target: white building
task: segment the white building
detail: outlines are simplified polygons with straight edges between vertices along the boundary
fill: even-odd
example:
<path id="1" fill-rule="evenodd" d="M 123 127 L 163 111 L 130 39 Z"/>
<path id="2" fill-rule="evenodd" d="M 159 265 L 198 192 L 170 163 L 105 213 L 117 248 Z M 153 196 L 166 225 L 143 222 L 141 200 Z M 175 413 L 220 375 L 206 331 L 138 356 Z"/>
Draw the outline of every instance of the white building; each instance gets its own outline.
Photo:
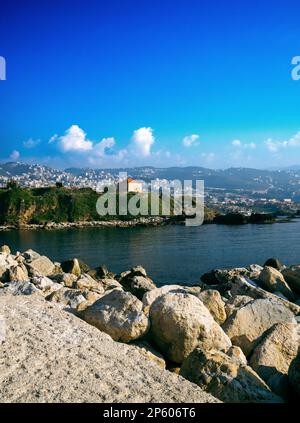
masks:
<path id="1" fill-rule="evenodd" d="M 143 190 L 143 186 L 142 182 L 137 181 L 131 178 L 128 178 L 127 181 L 127 190 L 128 192 L 132 192 L 141 193 Z"/>

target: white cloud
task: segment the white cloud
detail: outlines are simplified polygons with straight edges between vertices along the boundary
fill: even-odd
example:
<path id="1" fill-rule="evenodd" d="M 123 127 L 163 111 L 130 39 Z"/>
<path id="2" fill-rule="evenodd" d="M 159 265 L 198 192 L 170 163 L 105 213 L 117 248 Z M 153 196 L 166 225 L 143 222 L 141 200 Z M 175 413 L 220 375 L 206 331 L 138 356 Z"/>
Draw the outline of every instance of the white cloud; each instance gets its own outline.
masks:
<path id="1" fill-rule="evenodd" d="M 281 143 L 280 142 L 276 142 L 272 141 L 272 139 L 270 138 L 265 141 L 265 144 L 270 152 L 275 153 L 278 151 L 281 145 Z"/>
<path id="2" fill-rule="evenodd" d="M 143 166 L 141 165 L 164 167 L 171 164 L 182 165 L 187 164 L 185 160 L 183 161 L 181 156 L 173 155 L 170 151 L 162 149 L 153 151 L 152 148 L 156 141 L 151 127 L 142 127 L 134 131 L 131 138 L 123 148 L 117 148 L 117 143 L 114 137 L 103 138 L 99 141 L 93 141 L 88 138 L 84 130 L 77 125 L 72 125 L 63 136 L 55 135 L 50 138 L 49 142 L 53 147 L 57 147 L 62 154 L 57 158 L 57 162 L 63 163 L 64 168 L 73 166 L 78 167 L 86 166 L 95 167 L 120 167 Z M 212 160 L 212 156 L 208 156 L 206 160 Z"/>
<path id="3" fill-rule="evenodd" d="M 199 135 L 195 134 L 191 134 L 193 135 L 186 136 L 184 137 L 182 142 L 185 147 L 190 147 L 194 145 L 197 145 L 197 142 L 199 138 Z"/>
<path id="4" fill-rule="evenodd" d="M 281 141 L 275 141 L 274 142 L 272 138 L 267 139 L 265 142 L 266 147 L 267 147 L 270 152 L 275 153 L 279 151 L 280 149 L 285 148 L 300 146 L 300 132 L 299 130 L 296 134 L 287 140 Z"/>
<path id="5" fill-rule="evenodd" d="M 124 163 L 128 152 L 125 148 L 115 152 L 110 151 L 116 144 L 115 138 L 111 137 L 105 138 L 98 142 L 94 142 L 88 139 L 85 132 L 77 125 L 72 125 L 65 133 L 63 136 L 54 135 L 50 138 L 49 143 L 52 144 L 56 142 L 61 152 L 68 153 L 68 158 L 64 159 L 69 163 L 72 163 L 77 166 L 82 164 L 83 161 L 92 166 L 105 166 L 107 165 L 112 166 L 117 163 L 120 164 L 124 159 Z"/>
<path id="6" fill-rule="evenodd" d="M 103 157 L 105 156 L 107 150 L 110 149 L 115 146 L 115 139 L 112 137 L 108 137 L 110 138 L 103 138 L 102 141 L 101 141 L 93 146 L 93 152 L 96 156 Z"/>
<path id="7" fill-rule="evenodd" d="M 23 144 L 25 148 L 30 149 L 35 147 L 42 141 L 39 139 L 34 140 L 33 138 L 29 138 L 28 140 L 23 142 Z"/>
<path id="8" fill-rule="evenodd" d="M 16 161 L 20 158 L 20 152 L 16 150 L 13 150 L 9 157 L 11 159 L 9 160 Z"/>
<path id="9" fill-rule="evenodd" d="M 131 143 L 131 147 L 133 151 L 134 154 L 138 156 L 147 157 L 151 155 L 151 148 L 155 141 L 155 139 L 153 133 L 153 129 L 150 127 L 142 127 L 142 128 L 135 130 L 132 137 Z"/>
<path id="10" fill-rule="evenodd" d="M 254 149 L 256 148 L 256 144 L 253 142 L 247 143 L 243 143 L 239 140 L 235 139 L 237 140 L 233 140 L 231 144 L 236 147 L 241 148 L 250 149 Z"/>
<path id="11" fill-rule="evenodd" d="M 58 135 L 56 134 L 54 135 L 50 138 L 48 143 L 51 144 L 55 142 L 58 138 Z"/>
<path id="12" fill-rule="evenodd" d="M 86 138 L 86 133 L 77 125 L 72 125 L 65 133 L 64 135 L 58 138 L 58 140 L 60 147 L 63 152 L 76 151 L 82 152 L 84 151 L 88 151 L 92 150 L 93 146 L 93 142 Z"/>

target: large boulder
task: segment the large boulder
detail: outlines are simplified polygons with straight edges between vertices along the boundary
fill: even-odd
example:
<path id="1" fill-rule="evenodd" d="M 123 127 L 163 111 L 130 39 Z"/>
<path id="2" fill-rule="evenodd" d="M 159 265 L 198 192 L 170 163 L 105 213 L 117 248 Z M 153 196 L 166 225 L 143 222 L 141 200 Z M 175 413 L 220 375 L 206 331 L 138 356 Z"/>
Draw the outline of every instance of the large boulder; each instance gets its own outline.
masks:
<path id="1" fill-rule="evenodd" d="M 180 375 L 199 386 L 203 389 L 224 402 L 261 403 L 267 403 L 282 402 L 281 398 L 274 395 L 264 381 L 255 373 L 253 369 L 235 358 L 229 356 L 223 352 L 214 350 L 204 350 L 198 347 L 191 353 L 183 363 L 181 368 Z"/>
<path id="2" fill-rule="evenodd" d="M 140 265 L 136 265 L 138 266 L 134 266 L 130 271 L 130 273 L 136 276 L 142 276 L 147 277 L 147 273 L 145 269 L 145 268 Z"/>
<path id="3" fill-rule="evenodd" d="M 284 267 L 284 265 L 276 258 L 270 258 L 265 262 L 264 267 L 268 266 L 273 268 L 279 271 L 281 271 Z"/>
<path id="4" fill-rule="evenodd" d="M 85 299 L 85 301 L 80 303 L 78 307 L 77 306 L 77 311 L 82 311 L 86 309 L 89 306 L 93 304 L 103 296 L 103 294 L 101 294 L 91 291 L 87 290 L 83 290 L 82 292 L 81 290 L 82 295 Z"/>
<path id="5" fill-rule="evenodd" d="M 203 349 L 209 349 L 213 348 L 223 350 L 227 350 L 231 345 L 230 340 L 213 318 L 208 310 L 198 298 L 190 294 L 182 293 L 170 292 L 157 298 L 151 306 L 150 310 L 151 330 L 151 335 L 153 340 L 168 359 L 176 363 L 182 363 L 192 350 L 198 346 L 202 346 Z"/>
<path id="6" fill-rule="evenodd" d="M 30 273 L 34 275 L 48 276 L 52 275 L 55 269 L 55 265 L 54 264 L 48 257 L 44 256 L 40 256 L 38 257 L 33 259 L 28 266 Z"/>
<path id="7" fill-rule="evenodd" d="M 27 249 L 22 255 L 24 257 L 25 261 L 29 263 L 38 258 L 41 257 L 40 254 L 31 249 Z"/>
<path id="8" fill-rule="evenodd" d="M 46 300 L 64 305 L 70 306 L 73 309 L 77 309 L 80 304 L 86 301 L 85 297 L 83 296 L 81 291 L 79 290 L 62 287 L 62 288 L 53 292 L 46 297 Z"/>
<path id="9" fill-rule="evenodd" d="M 186 293 L 186 291 L 182 286 L 178 285 L 165 285 L 161 287 L 153 289 L 145 293 L 143 297 L 142 301 L 144 305 L 144 312 L 148 314 L 151 306 L 154 301 L 159 297 L 169 292 L 177 292 Z"/>
<path id="10" fill-rule="evenodd" d="M 14 266 L 18 265 L 18 263 L 13 256 L 1 253 L 0 254 L 0 267 L 2 267 L 6 269 L 8 269 L 12 266 Z"/>
<path id="11" fill-rule="evenodd" d="M 249 277 L 250 279 L 255 278 L 257 278 L 263 269 L 263 267 L 257 264 L 252 264 L 248 267 L 249 271 Z"/>
<path id="12" fill-rule="evenodd" d="M 259 339 L 265 332 L 267 330 L 275 324 L 282 322 L 296 322 L 292 312 L 281 304 L 268 299 L 258 299 L 247 304 L 231 315 L 222 326 L 225 332 L 229 337 L 234 345 L 240 346 L 246 356 L 250 355 Z"/>
<path id="13" fill-rule="evenodd" d="M 282 273 L 287 283 L 292 290 L 295 294 L 300 295 L 300 266 L 292 266 L 292 267 L 284 269 Z"/>
<path id="14" fill-rule="evenodd" d="M 9 281 L 24 282 L 29 280 L 28 272 L 25 266 L 17 265 L 19 266 L 13 266 L 9 268 L 8 275 Z"/>
<path id="15" fill-rule="evenodd" d="M 156 286 L 152 280 L 148 277 L 143 275 L 138 274 L 141 272 L 134 271 L 130 271 L 132 272 L 120 280 L 121 285 L 123 286 L 124 290 L 129 292 L 136 296 L 138 299 L 142 300 L 145 293 L 152 290 L 156 288 Z"/>
<path id="16" fill-rule="evenodd" d="M 281 272 L 272 267 L 265 266 L 259 276 L 259 280 L 261 281 L 263 288 L 271 292 L 279 292 L 283 294 L 287 298 L 290 300 L 294 300 L 294 295 L 292 291 L 286 282 Z"/>
<path id="17" fill-rule="evenodd" d="M 261 341 L 254 350 L 250 360 L 250 365 L 269 386 L 272 390 L 274 392 L 283 397 L 287 397 L 288 383 L 288 370 L 291 363 L 296 356 L 300 345 L 300 326 L 294 323 L 278 323 L 271 328 L 265 335 Z"/>
<path id="18" fill-rule="evenodd" d="M 95 279 L 105 279 L 103 278 L 110 279 L 114 279 L 115 275 L 115 274 L 109 271 L 106 265 L 103 264 L 98 267 L 97 267 L 94 269 L 89 270 L 87 273 L 92 277 Z"/>
<path id="19" fill-rule="evenodd" d="M 84 275 L 80 276 L 74 285 L 77 289 L 87 289 L 94 292 L 101 294 L 104 293 L 104 288 L 101 282 L 95 280 L 90 276 L 87 274 L 82 274 Z"/>
<path id="20" fill-rule="evenodd" d="M 81 275 L 81 269 L 80 264 L 78 259 L 74 258 L 75 259 L 67 260 L 61 263 L 61 267 L 63 271 L 63 272 L 72 274 L 78 277 Z"/>
<path id="21" fill-rule="evenodd" d="M 126 343 L 133 341 L 140 338 L 148 332 L 150 325 L 149 319 L 143 312 L 143 304 L 132 294 L 119 289 L 115 289 L 110 292 L 98 300 L 92 305 L 88 307 L 82 312 L 81 317 L 88 323 L 96 327 L 102 331 L 108 334 L 116 341 L 120 341 Z"/>
<path id="22" fill-rule="evenodd" d="M 247 365 L 248 363 L 247 359 L 240 347 L 233 345 L 232 345 L 227 352 L 227 355 L 232 358 L 233 358 L 239 362 L 244 365 Z"/>
<path id="23" fill-rule="evenodd" d="M 225 304 L 221 297 L 220 293 L 216 290 L 209 289 L 198 294 L 198 297 L 208 309 L 210 312 L 215 321 L 220 324 L 224 323 L 227 317 L 226 315 L 225 308 Z"/>
<path id="24" fill-rule="evenodd" d="M 300 315 L 300 307 L 294 303 L 280 297 L 274 294 L 267 291 L 260 287 L 252 280 L 246 277 L 240 276 L 235 278 L 232 282 L 230 290 L 230 294 L 233 298 L 237 295 L 246 295 L 255 299 L 267 299 L 274 302 L 282 305 L 292 311 L 294 315 Z"/>
<path id="25" fill-rule="evenodd" d="M 63 285 L 68 288 L 75 288 L 76 286 L 76 282 L 78 278 L 78 277 L 72 274 L 68 273 L 58 273 L 50 277 L 56 282 Z"/>
<path id="26" fill-rule="evenodd" d="M 225 310 L 227 318 L 228 318 L 235 312 L 240 308 L 241 308 L 250 302 L 254 299 L 246 295 L 236 295 L 228 300 L 225 305 Z"/>
<path id="27" fill-rule="evenodd" d="M 122 289 L 123 289 L 122 285 L 116 280 L 115 279 L 107 278 L 101 278 L 103 279 L 98 279 L 98 280 L 102 285 L 105 291 L 106 291 L 117 288 Z"/>
<path id="28" fill-rule="evenodd" d="M 6 254 L 8 254 L 6 255 L 11 254 L 11 252 L 10 247 L 6 245 L 2 245 L 0 248 L 0 253 Z"/>
<path id="29" fill-rule="evenodd" d="M 82 259 L 77 259 L 78 262 L 82 273 L 87 273 L 91 270 L 90 266 L 81 260 Z"/>
<path id="30" fill-rule="evenodd" d="M 152 290 L 145 293 L 143 297 L 142 301 L 144 305 L 144 311 L 147 315 L 148 314 L 152 303 L 159 297 L 169 292 L 189 294 L 195 295 L 197 298 L 201 292 L 201 288 L 198 286 L 193 286 L 171 285 L 165 285 L 161 287 L 153 289 Z"/>
<path id="31" fill-rule="evenodd" d="M 289 369 L 288 374 L 289 384 L 294 394 L 300 399 L 300 349 L 295 359 L 292 362 Z"/>
<path id="32" fill-rule="evenodd" d="M 43 292 L 45 293 L 45 295 L 49 294 L 62 288 L 61 284 L 54 282 L 49 278 L 44 276 L 33 276 L 31 280 L 34 285 Z"/>
<path id="33" fill-rule="evenodd" d="M 2 292 L 6 294 L 10 294 L 15 296 L 24 295 L 29 295 L 40 294 L 41 296 L 41 291 L 35 287 L 35 285 L 29 281 L 21 282 L 20 282 L 15 281 L 10 283 L 2 289 Z"/>

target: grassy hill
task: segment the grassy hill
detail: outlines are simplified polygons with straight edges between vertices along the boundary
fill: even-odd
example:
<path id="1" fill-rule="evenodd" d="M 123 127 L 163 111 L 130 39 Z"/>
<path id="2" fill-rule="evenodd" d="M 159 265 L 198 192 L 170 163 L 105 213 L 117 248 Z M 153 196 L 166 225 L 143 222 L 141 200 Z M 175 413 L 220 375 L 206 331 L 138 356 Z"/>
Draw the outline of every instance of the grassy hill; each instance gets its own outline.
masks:
<path id="1" fill-rule="evenodd" d="M 71 190 L 63 188 L 54 187 L 33 189 L 28 189 L 16 187 L 13 188 L 0 190 L 0 222 L 3 224 L 15 224 L 34 223 L 39 224 L 49 222 L 72 222 L 80 220 L 95 220 L 99 219 L 95 206 L 98 197 L 97 193 L 90 189 L 85 189 Z"/>
<path id="2" fill-rule="evenodd" d="M 8 188 L 0 189 L 0 225 L 11 224 L 15 225 L 26 224 L 44 224 L 48 222 L 60 223 L 65 222 L 91 221 L 110 220 L 116 219 L 129 220 L 135 217 L 129 214 L 125 216 L 118 216 L 118 214 L 111 216 L 101 216 L 97 213 L 96 204 L 101 195 L 89 188 L 75 189 L 69 189 L 62 187 L 52 187 L 31 189 L 27 188 L 21 188 L 17 186 Z M 213 217 L 212 211 L 207 211 L 206 215 L 210 221 Z M 162 215 L 162 202 L 159 198 L 159 214 Z M 127 202 L 131 199 L 134 194 L 128 193 Z M 148 200 L 148 208 L 150 209 L 151 202 L 149 195 Z M 118 198 L 117 196 L 117 210 L 119 209 Z M 173 205 L 171 200 L 171 211 Z"/>

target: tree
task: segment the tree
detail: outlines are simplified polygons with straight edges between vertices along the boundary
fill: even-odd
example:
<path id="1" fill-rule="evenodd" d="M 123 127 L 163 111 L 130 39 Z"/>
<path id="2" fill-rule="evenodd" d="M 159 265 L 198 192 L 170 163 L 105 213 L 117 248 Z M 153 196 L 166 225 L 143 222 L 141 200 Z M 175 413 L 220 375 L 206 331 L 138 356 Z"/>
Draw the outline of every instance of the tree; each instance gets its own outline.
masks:
<path id="1" fill-rule="evenodd" d="M 10 179 L 7 183 L 6 188 L 9 189 L 13 189 L 18 187 L 18 184 L 16 180 L 12 179 Z"/>

